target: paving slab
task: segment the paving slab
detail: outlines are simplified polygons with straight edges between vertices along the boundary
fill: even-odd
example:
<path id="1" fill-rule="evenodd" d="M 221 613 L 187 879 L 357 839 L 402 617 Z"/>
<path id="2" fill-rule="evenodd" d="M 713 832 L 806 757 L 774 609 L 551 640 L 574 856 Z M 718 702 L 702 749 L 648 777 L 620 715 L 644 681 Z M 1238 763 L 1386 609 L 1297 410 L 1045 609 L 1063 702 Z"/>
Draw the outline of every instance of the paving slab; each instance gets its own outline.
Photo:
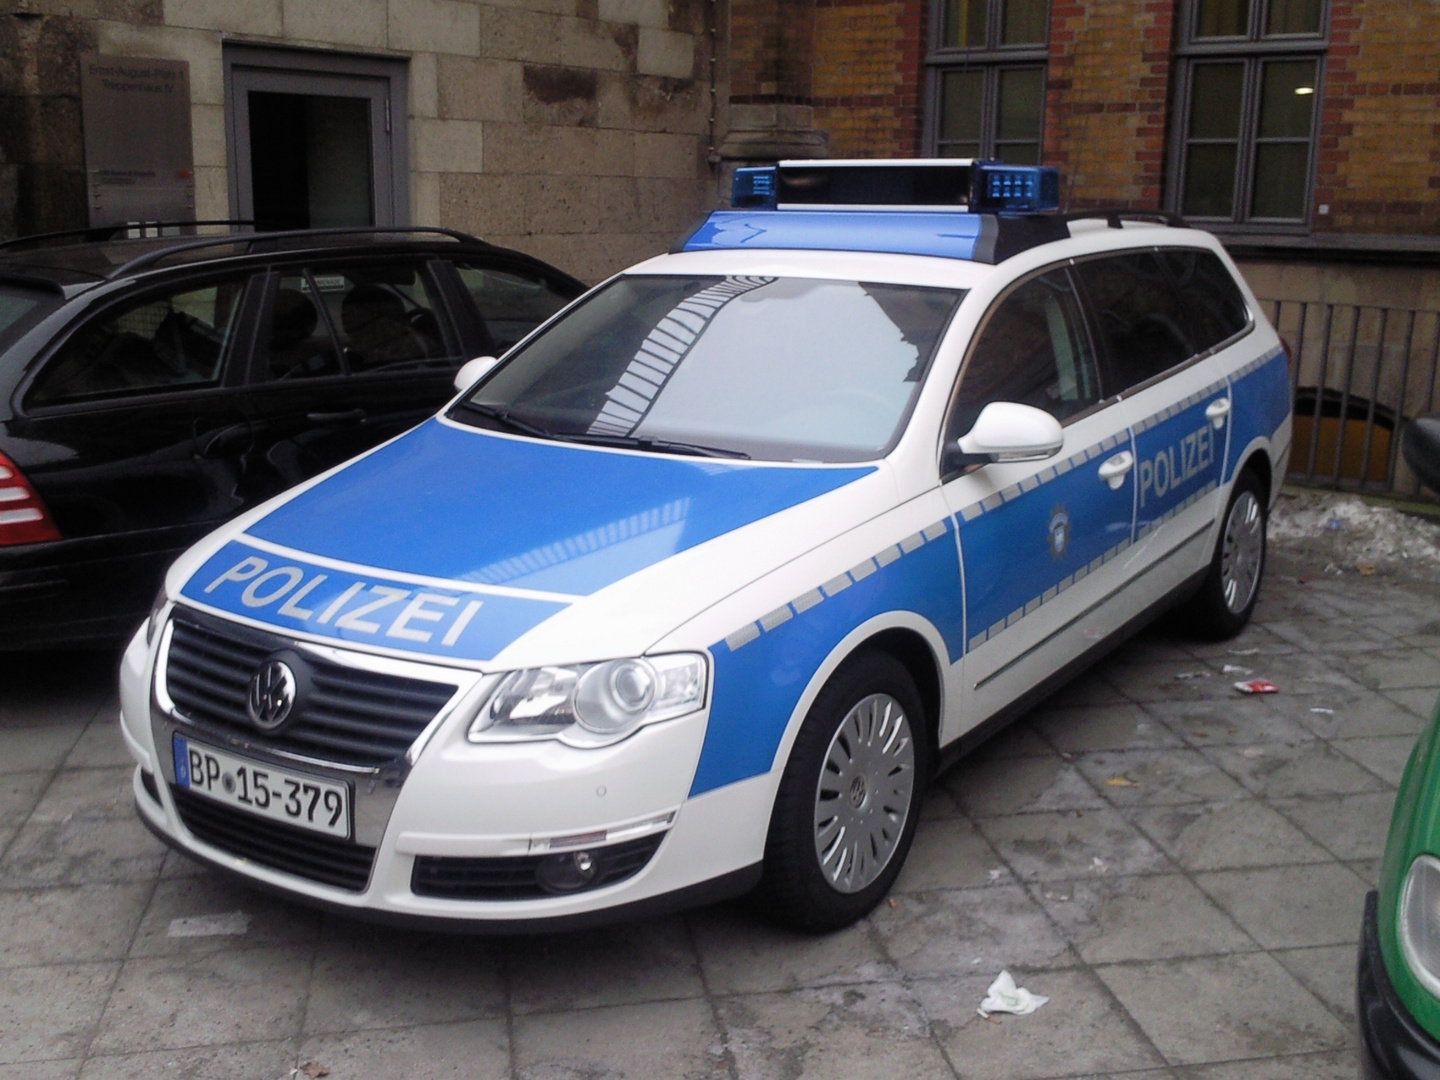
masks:
<path id="1" fill-rule="evenodd" d="M 1243 954 L 1098 967 L 1098 974 L 1170 1064 L 1200 1064 L 1343 1048 L 1353 1036 L 1325 1007 L 1272 957 L 1260 952 Z"/>
<path id="2" fill-rule="evenodd" d="M 1033 894 L 1087 963 L 1095 964 L 1250 951 L 1258 948 L 1252 938 L 1189 878 L 1178 874 L 1161 874 L 1134 878 L 1116 878 L 1032 887 Z"/>
<path id="3" fill-rule="evenodd" d="M 1311 865 L 1225 871 L 1197 874 L 1194 881 L 1256 941 L 1268 950 L 1353 942 L 1357 934 L 1355 912 L 1362 910 L 1368 885 L 1346 867 L 1336 862 Z"/>
<path id="4" fill-rule="evenodd" d="M 902 1076 L 919 1080 L 953 1080 L 954 1075 L 939 1045 L 931 1037 L 927 1021 L 912 991 L 899 982 L 881 982 L 852 987 L 809 988 L 783 994 L 745 995 L 721 999 L 717 1014 L 727 1033 L 726 1045 L 733 1059 L 736 1077 L 757 1080 L 797 1080 L 806 1076 L 818 1080 L 867 1080 L 879 1076 Z"/>

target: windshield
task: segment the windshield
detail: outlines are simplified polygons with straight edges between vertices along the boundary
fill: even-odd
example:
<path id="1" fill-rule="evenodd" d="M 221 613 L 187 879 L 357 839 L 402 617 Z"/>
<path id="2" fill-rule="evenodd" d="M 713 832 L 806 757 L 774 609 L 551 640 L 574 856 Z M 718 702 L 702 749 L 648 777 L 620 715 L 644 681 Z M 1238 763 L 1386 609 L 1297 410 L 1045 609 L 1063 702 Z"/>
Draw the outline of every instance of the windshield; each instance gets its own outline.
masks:
<path id="1" fill-rule="evenodd" d="M 578 441 L 781 460 L 855 461 L 876 457 L 889 448 L 912 404 L 937 343 L 964 292 L 959 290 L 804 278 L 633 276 L 616 279 L 525 346 L 478 386 L 451 415 L 461 421 Z"/>

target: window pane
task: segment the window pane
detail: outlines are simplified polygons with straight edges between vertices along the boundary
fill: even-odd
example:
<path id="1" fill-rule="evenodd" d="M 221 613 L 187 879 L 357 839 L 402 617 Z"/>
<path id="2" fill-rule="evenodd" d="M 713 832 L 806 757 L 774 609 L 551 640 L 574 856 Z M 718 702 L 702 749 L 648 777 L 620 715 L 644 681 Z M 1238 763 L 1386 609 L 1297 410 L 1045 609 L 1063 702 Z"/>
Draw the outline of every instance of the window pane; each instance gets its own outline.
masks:
<path id="1" fill-rule="evenodd" d="M 1018 143 L 998 144 L 995 149 L 994 157 L 1001 162 L 1018 165 L 1039 165 L 1039 143 Z"/>
<path id="2" fill-rule="evenodd" d="M 981 136 L 984 78 L 983 71 L 947 71 L 942 76 L 942 89 L 940 131 L 940 140 L 944 142 L 962 142 L 978 144 Z"/>
<path id="3" fill-rule="evenodd" d="M 1207 349 L 1240 332 L 1249 324 L 1250 316 L 1243 297 L 1230 274 L 1219 258 L 1211 252 L 1192 250 L 1162 251 L 1160 258 L 1179 286 L 1192 319 L 1198 349 Z"/>
<path id="4" fill-rule="evenodd" d="M 1321 28 L 1322 0 L 1271 0 L 1266 29 L 1266 34 L 1318 34 Z"/>
<path id="5" fill-rule="evenodd" d="M 946 158 L 956 158 L 973 159 L 980 156 L 980 147 L 978 141 L 968 143 L 956 143 L 942 144 L 939 148 L 939 156 Z"/>
<path id="6" fill-rule="evenodd" d="M 1103 258 L 1081 263 L 1076 268 L 1098 314 L 1100 334 L 1108 343 L 1109 358 L 1117 381 L 1110 391 L 1119 392 L 1145 381 L 1188 359 L 1198 351 L 1191 337 L 1183 299 L 1164 272 L 1157 257 L 1149 252 Z"/>
<path id="7" fill-rule="evenodd" d="M 1190 139 L 1237 139 L 1239 134 L 1244 72 L 1243 63 L 1197 65 L 1194 69 L 1189 134 Z"/>
<path id="8" fill-rule="evenodd" d="M 944 12 L 944 46 L 949 47 L 960 47 L 977 48 L 986 46 L 987 10 L 988 0 L 947 0 Z"/>
<path id="9" fill-rule="evenodd" d="M 1049 7 L 1048 0 L 1005 0 L 1002 36 L 1002 44 L 1009 45 L 1032 44 L 1043 44 L 1047 38 Z"/>
<path id="10" fill-rule="evenodd" d="M 1187 216 L 1228 217 L 1232 215 L 1237 151 L 1235 145 L 1199 144 L 1188 147 L 1182 213 Z"/>
<path id="11" fill-rule="evenodd" d="M 1017 402 L 1039 408 L 1061 420 L 1099 401 L 1099 381 L 1087 337 L 1082 331 L 1076 299 L 1064 272 L 1054 272 L 1024 284 L 1008 296 L 989 317 L 965 369 L 947 429 L 947 442 L 967 433 L 985 405 L 997 401 Z"/>
<path id="12" fill-rule="evenodd" d="M 1038 140 L 1043 108 L 1043 68 L 1003 70 L 999 74 L 999 90 L 997 140 Z"/>
<path id="13" fill-rule="evenodd" d="M 555 291 L 543 278 L 518 271 L 466 266 L 457 266 L 460 277 L 475 300 L 497 356 L 507 350 L 538 325 L 566 305 L 573 296 Z"/>
<path id="14" fill-rule="evenodd" d="M 271 379 L 291 379 L 339 375 L 343 371 L 328 328 L 307 278 L 299 274 L 289 274 L 282 279 L 272 305 L 272 323 L 266 347 L 267 351 L 266 376 Z M 340 275 L 322 275 L 316 280 L 321 293 L 344 291 L 344 278 Z"/>
<path id="15" fill-rule="evenodd" d="M 1307 182 L 1309 143 L 1263 143 L 1257 146 L 1252 213 L 1254 217 L 1299 219 L 1303 217 Z"/>
<path id="16" fill-rule="evenodd" d="M 1231 36 L 1247 36 L 1249 31 L 1250 0 L 1199 0 L 1195 37 L 1200 38 Z"/>
<path id="17" fill-rule="evenodd" d="M 1259 132 L 1260 138 L 1293 137 L 1309 139 L 1314 100 L 1316 65 L 1311 61 L 1268 62 L 1264 67 Z"/>
<path id="18" fill-rule="evenodd" d="M 441 366 L 454 363 L 453 353 L 446 349 L 433 301 L 424 279 L 415 266 L 401 263 L 348 268 L 314 275 L 336 330 L 350 371 L 355 373 L 404 367 Z"/>
<path id="19" fill-rule="evenodd" d="M 215 385 L 218 381 L 222 362 L 228 349 L 246 279 L 242 278 L 194 289 L 154 296 L 104 316 L 78 331 L 45 366 L 30 396 L 30 402 L 41 404 Z"/>

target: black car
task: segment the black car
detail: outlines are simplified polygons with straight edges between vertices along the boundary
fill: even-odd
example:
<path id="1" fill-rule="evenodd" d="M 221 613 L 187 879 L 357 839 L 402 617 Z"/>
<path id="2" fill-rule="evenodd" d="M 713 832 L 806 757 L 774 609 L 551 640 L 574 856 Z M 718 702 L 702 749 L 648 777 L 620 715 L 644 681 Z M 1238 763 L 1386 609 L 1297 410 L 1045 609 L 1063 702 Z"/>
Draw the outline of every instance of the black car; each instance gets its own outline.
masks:
<path id="1" fill-rule="evenodd" d="M 37 238 L 0 245 L 0 650 L 119 638 L 141 621 L 172 559 L 216 524 L 413 426 L 452 397 L 455 371 L 471 357 L 500 354 L 585 290 L 579 281 L 534 258 L 450 230 L 397 228 L 264 233 L 231 229 L 218 234 L 125 239 L 91 235 Z"/>

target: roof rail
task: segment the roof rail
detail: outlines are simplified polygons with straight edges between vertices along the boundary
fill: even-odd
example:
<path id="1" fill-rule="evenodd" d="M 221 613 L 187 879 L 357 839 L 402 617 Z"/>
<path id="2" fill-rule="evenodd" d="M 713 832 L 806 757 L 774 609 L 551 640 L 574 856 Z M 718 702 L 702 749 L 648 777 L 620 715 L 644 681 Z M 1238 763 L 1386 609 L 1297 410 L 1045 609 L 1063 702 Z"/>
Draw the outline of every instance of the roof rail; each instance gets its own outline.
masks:
<path id="1" fill-rule="evenodd" d="M 1106 220 L 1109 228 L 1119 229 L 1123 227 L 1123 220 L 1154 221 L 1176 228 L 1188 228 L 1189 224 L 1181 216 L 1165 211 L 1149 211 L 1118 208 L 1096 208 L 1062 213 L 1057 215 L 1058 219 L 1067 224 L 1071 221 L 1102 218 Z"/>
<path id="2" fill-rule="evenodd" d="M 221 235 L 179 243 L 140 254 L 117 267 L 106 275 L 108 280 L 114 280 L 129 273 L 148 268 L 171 256 L 208 247 L 240 243 L 247 244 L 247 255 L 275 242 L 290 239 L 306 239 L 330 236 L 412 233 L 445 236 L 460 242 L 485 244 L 486 242 L 469 234 L 447 228 L 423 226 L 366 226 L 260 232 L 238 235 Z"/>
<path id="3" fill-rule="evenodd" d="M 32 246 L 42 246 L 64 240 L 78 240 L 83 243 L 100 243 L 126 238 L 123 234 L 139 228 L 143 238 L 146 230 L 155 230 L 153 238 L 164 238 L 163 229 L 192 229 L 203 226 L 248 226 L 257 229 L 262 223 L 251 220 L 220 219 L 199 220 L 127 222 L 18 237 L 0 242 L 0 251 L 23 249 Z"/>

